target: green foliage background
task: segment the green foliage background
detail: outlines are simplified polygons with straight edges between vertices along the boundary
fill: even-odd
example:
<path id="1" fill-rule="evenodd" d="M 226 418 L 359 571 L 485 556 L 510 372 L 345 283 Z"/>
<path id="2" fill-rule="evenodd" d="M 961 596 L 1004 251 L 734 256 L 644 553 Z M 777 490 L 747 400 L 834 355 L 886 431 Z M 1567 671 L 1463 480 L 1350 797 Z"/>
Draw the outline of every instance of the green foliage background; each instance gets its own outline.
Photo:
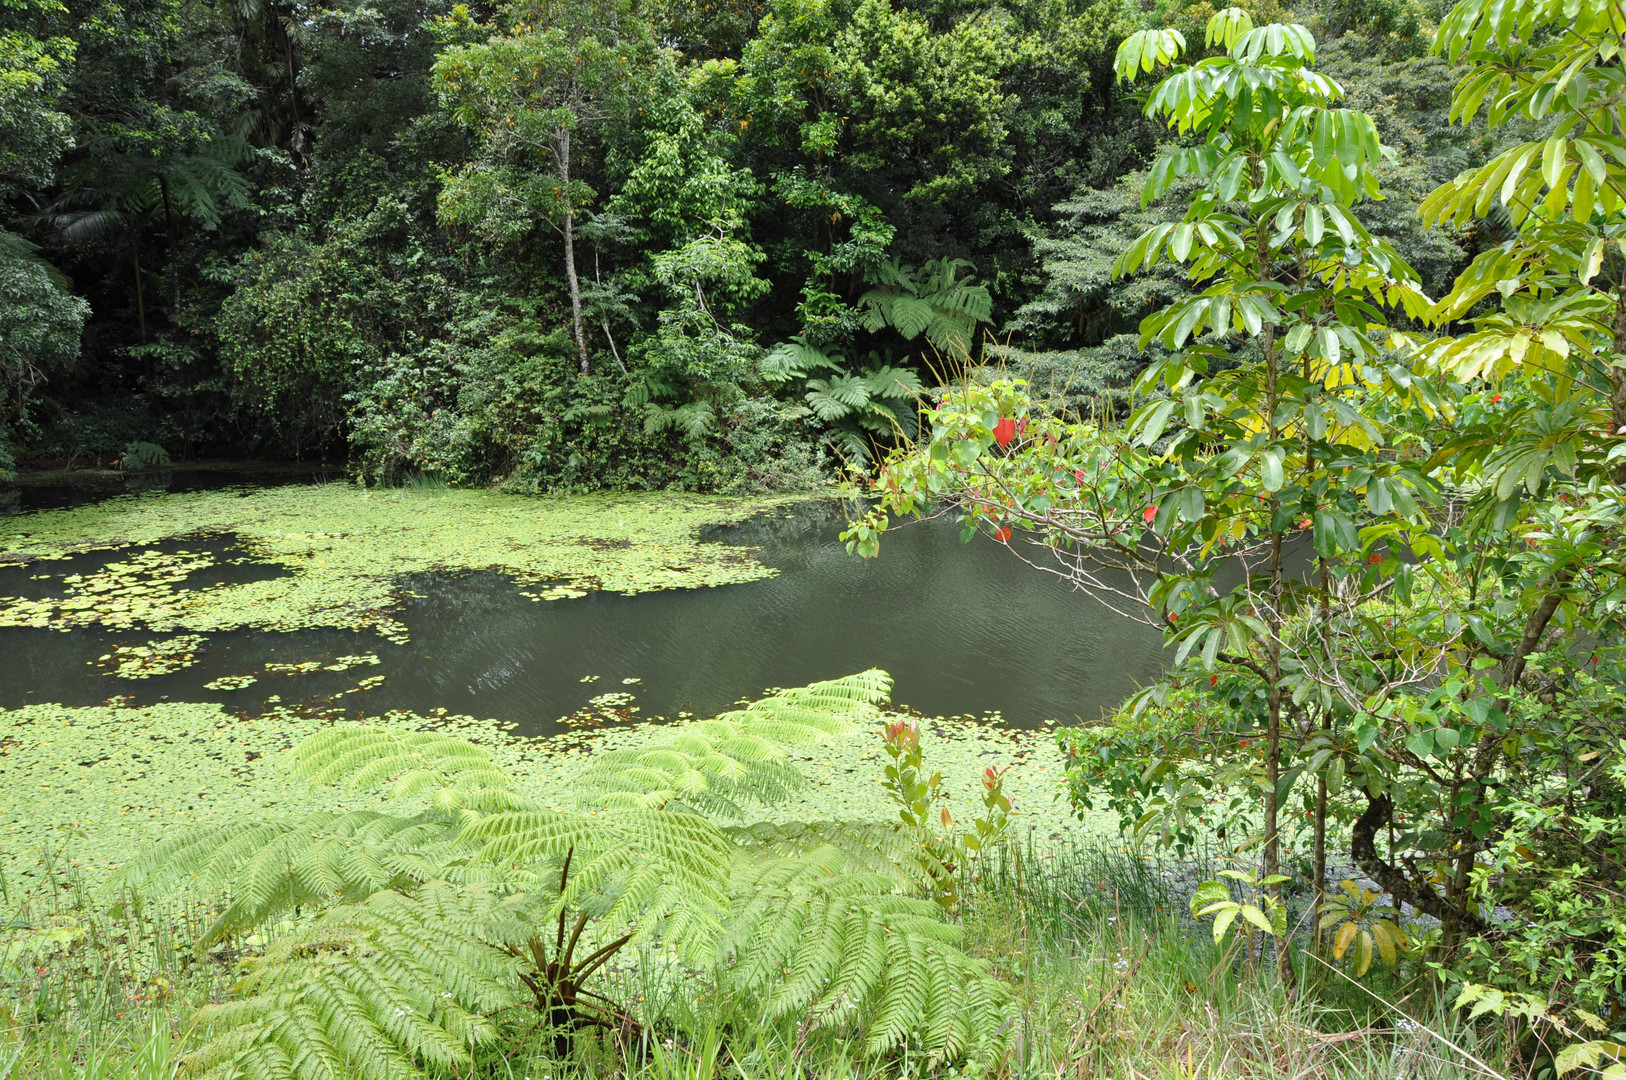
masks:
<path id="1" fill-rule="evenodd" d="M 1055 388 L 1074 407 L 1114 410 L 1148 356 L 1121 337 L 1174 281 L 1111 282 L 1097 264 L 1125 232 L 1178 207 L 1139 208 L 1120 178 L 1147 165 L 1161 135 L 1110 76 L 1117 43 L 1146 24 L 1198 28 L 1210 9 L 1101 0 L 1018 0 L 981 10 L 916 0 L 798 0 L 710 5 L 609 0 L 582 6 L 287 2 L 213 7 L 163 0 L 134 5 L 7 4 L 0 27 L 0 201 L 8 310 L 0 315 L 0 461 L 113 457 L 131 440 L 162 444 L 176 460 L 227 453 L 342 459 L 371 483 L 424 475 L 462 486 L 506 481 L 522 491 L 673 487 L 731 492 L 804 488 L 911 428 L 911 395 L 987 354 Z M 1415 58 L 1432 13 L 1399 0 L 1314 6 L 1298 14 L 1331 39 L 1332 63 L 1398 150 L 1390 199 L 1370 222 L 1434 281 L 1449 278 L 1464 254 L 1456 243 L 1417 231 L 1408 201 L 1486 148 L 1443 122 L 1443 65 Z M 938 306 L 926 332 L 885 294 L 923 287 L 941 267 L 948 278 L 918 295 Z M 782 349 L 799 342 L 827 363 L 787 367 Z"/>

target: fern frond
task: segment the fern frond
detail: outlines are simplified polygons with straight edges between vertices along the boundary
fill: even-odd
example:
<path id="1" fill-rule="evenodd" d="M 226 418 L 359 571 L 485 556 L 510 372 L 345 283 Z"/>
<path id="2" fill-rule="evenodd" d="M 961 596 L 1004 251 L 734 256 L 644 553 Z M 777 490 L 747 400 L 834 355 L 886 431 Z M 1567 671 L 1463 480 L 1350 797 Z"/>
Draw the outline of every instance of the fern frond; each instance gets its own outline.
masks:
<path id="1" fill-rule="evenodd" d="M 870 389 L 872 398 L 884 398 L 905 399 L 923 392 L 924 386 L 919 377 L 913 370 L 885 365 L 877 369 L 868 372 L 863 376 Z"/>
<path id="2" fill-rule="evenodd" d="M 819 418 L 827 422 L 839 420 L 869 403 L 869 388 L 861 377 L 838 373 L 827 380 L 819 379 L 808 380 L 805 400 Z"/>
<path id="3" fill-rule="evenodd" d="M 506 866 L 554 865 L 569 854 L 572 868 L 569 883 L 555 904 L 565 907 L 593 897 L 606 929 L 614 930 L 637 921 L 639 939 L 651 934 L 655 922 L 687 907 L 689 922 L 714 921 L 724 907 L 728 871 L 736 848 L 707 817 L 679 809 L 654 810 L 608 810 L 584 813 L 543 810 L 491 815 L 465 827 L 462 836 L 481 845 L 483 858 Z"/>
<path id="4" fill-rule="evenodd" d="M 1008 990 L 958 947 L 961 930 L 943 921 L 941 910 L 931 901 L 898 894 L 895 878 L 857 871 L 846 852 L 827 844 L 795 857 L 760 860 L 743 859 L 736 867 L 723 955 L 734 958 L 723 977 L 735 992 L 767 997 L 769 1013 L 779 1016 L 801 1015 L 815 1026 L 863 1030 L 868 1051 L 876 1054 L 907 1042 L 924 1047 L 940 1057 L 952 1057 L 1003 1029 L 1013 1007 Z"/>
<path id="5" fill-rule="evenodd" d="M 114 886 L 161 894 L 185 886 L 204 892 L 226 892 L 230 902 L 205 933 L 205 942 L 212 942 L 292 908 L 317 903 L 355 903 L 381 890 L 403 888 L 445 873 L 450 866 L 467 861 L 479 849 L 459 839 L 457 827 L 443 818 L 427 815 L 405 817 L 365 811 L 340 814 L 316 813 L 300 817 L 195 828 L 159 845 L 154 851 L 126 865 L 114 878 Z"/>
<path id="6" fill-rule="evenodd" d="M 601 752 L 576 780 L 588 805 L 628 808 L 659 808 L 677 799 L 699 810 L 735 818 L 743 816 L 741 799 L 754 799 L 770 806 L 807 787 L 800 772 L 787 763 L 785 751 L 773 741 L 742 733 L 738 724 L 714 720 L 685 724 L 668 739 L 648 747 Z"/>
<path id="7" fill-rule="evenodd" d="M 861 873 L 887 877 L 898 892 L 918 893 L 951 874 L 944 862 L 934 854 L 934 839 L 928 831 L 895 822 L 881 824 L 847 821 L 816 822 L 761 823 L 724 831 L 739 844 L 752 846 L 763 857 L 785 857 L 799 855 L 823 846 L 837 849 L 845 856 L 851 869 Z"/>
<path id="8" fill-rule="evenodd" d="M 739 710 L 676 727 L 667 739 L 640 748 L 600 752 L 576 781 L 588 806 L 655 809 L 678 799 L 698 810 L 737 818 L 743 817 L 742 799 L 772 805 L 806 788 L 805 778 L 787 760 L 784 748 L 851 733 L 858 723 L 878 720 L 879 706 L 887 702 L 891 679 L 873 671 L 797 689 L 780 691 Z"/>
<path id="9" fill-rule="evenodd" d="M 806 376 L 810 372 L 822 368 L 840 372 L 840 365 L 824 351 L 807 343 L 801 336 L 794 336 L 790 341 L 779 344 L 771 350 L 759 361 L 758 370 L 765 380 L 776 383 L 783 383 L 793 378 Z"/>
<path id="10" fill-rule="evenodd" d="M 938 317 L 938 312 L 931 302 L 926 299 L 908 296 L 895 296 L 886 301 L 887 319 L 905 339 L 912 340 L 928 329 Z"/>
<path id="11" fill-rule="evenodd" d="M 879 721 L 880 707 L 889 701 L 892 682 L 890 675 L 878 668 L 797 688 L 781 690 L 767 697 L 750 703 L 743 709 L 718 714 L 715 720 L 736 724 L 742 733 L 789 746 L 805 745 L 827 737 L 838 737 L 851 733 L 856 727 Z"/>
<path id="12" fill-rule="evenodd" d="M 198 1022 L 209 1033 L 203 1046 L 186 1060 L 193 1074 L 213 1080 L 242 1076 L 290 1077 L 296 1080 L 376 1080 L 423 1076 L 426 1069 L 449 1070 L 467 1062 L 472 1049 L 497 1042 L 504 1024 L 494 1019 L 520 1003 L 514 960 L 491 941 L 518 940 L 543 915 L 532 900 L 483 887 L 431 882 L 414 898 L 394 892 L 379 893 L 363 904 L 331 909 L 309 929 L 277 939 L 236 989 L 235 999 L 200 1011 Z"/>
<path id="13" fill-rule="evenodd" d="M 396 798 L 411 798 L 432 787 L 511 789 L 512 782 L 479 745 L 436 731 L 407 730 L 380 724 L 339 723 L 304 740 L 294 750 L 294 773 L 319 784 L 341 784 L 353 790 L 377 789 L 390 780 L 389 794 Z"/>

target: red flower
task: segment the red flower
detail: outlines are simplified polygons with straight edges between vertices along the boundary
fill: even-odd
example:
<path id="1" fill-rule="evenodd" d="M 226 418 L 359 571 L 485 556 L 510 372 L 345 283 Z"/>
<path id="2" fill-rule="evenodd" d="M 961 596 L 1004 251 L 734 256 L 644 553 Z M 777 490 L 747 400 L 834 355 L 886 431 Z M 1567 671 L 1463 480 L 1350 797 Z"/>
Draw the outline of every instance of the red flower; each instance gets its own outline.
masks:
<path id="1" fill-rule="evenodd" d="M 1152 523 L 1157 513 L 1157 507 L 1153 505 L 1145 508 L 1143 512 L 1143 517 L 1146 523 Z"/>
<path id="2" fill-rule="evenodd" d="M 1016 430 L 1015 422 L 1010 418 L 1002 418 L 995 425 L 993 431 L 996 442 L 1002 448 L 1007 447 L 1015 436 Z"/>
<path id="3" fill-rule="evenodd" d="M 1489 398 L 1490 403 L 1498 403 L 1503 400 L 1503 395 L 1497 394 Z"/>

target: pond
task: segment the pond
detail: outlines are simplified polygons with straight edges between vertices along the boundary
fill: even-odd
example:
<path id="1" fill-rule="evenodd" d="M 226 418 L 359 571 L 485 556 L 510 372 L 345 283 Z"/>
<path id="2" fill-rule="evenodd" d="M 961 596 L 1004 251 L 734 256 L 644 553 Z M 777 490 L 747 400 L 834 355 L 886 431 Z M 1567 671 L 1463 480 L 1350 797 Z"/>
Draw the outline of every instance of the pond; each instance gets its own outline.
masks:
<path id="1" fill-rule="evenodd" d="M 1158 675 L 1164 657 L 1157 633 L 1122 619 L 1064 583 L 1032 570 L 985 536 L 963 545 L 952 521 L 916 522 L 890 533 L 879 560 L 849 556 L 837 537 L 844 521 L 837 505 L 806 502 L 705 532 L 707 544 L 755 550 L 776 576 L 703 588 L 668 588 L 631 594 L 602 590 L 543 602 L 506 572 L 478 571 L 404 573 L 391 628 L 335 626 L 278 631 L 250 628 L 164 638 L 144 629 L 3 627 L 0 632 L 0 709 L 41 701 L 84 706 L 122 695 L 136 705 L 165 701 L 217 701 L 233 709 L 258 712 L 267 702 L 336 704 L 373 715 L 395 708 L 424 713 L 437 708 L 515 723 L 519 734 L 545 735 L 560 731 L 562 718 L 597 708 L 599 716 L 706 714 L 768 687 L 799 685 L 876 666 L 893 673 L 895 701 L 933 715 L 971 715 L 1020 727 L 1089 722 Z M 179 590 L 261 581 L 274 588 L 285 569 L 247 556 L 230 534 L 167 541 L 135 550 L 195 560 Z M 111 559 L 131 559 L 128 549 L 0 568 L 0 597 L 50 597 Z M 172 645 L 176 663 L 141 652 L 155 641 Z"/>

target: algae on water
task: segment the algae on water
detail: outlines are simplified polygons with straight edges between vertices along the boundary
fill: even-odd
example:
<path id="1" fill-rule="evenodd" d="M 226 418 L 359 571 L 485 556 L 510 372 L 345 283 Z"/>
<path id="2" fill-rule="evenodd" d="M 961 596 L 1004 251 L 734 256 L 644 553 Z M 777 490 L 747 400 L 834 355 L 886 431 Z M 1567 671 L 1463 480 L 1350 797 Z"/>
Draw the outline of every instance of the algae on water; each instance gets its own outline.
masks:
<path id="1" fill-rule="evenodd" d="M 338 484 L 131 496 L 90 506 L 0 518 L 0 559 L 43 565 L 81 551 L 135 549 L 96 570 L 61 578 L 63 595 L 38 598 L 0 595 L 0 626 L 69 629 L 82 626 L 209 633 L 240 629 L 289 630 L 324 627 L 377 630 L 392 640 L 405 641 L 407 629 L 393 616 L 404 576 L 431 571 L 491 570 L 509 575 L 534 599 L 569 598 L 596 589 L 627 593 L 743 582 L 773 575 L 748 549 L 700 542 L 703 526 L 736 522 L 782 500 L 766 501 L 667 493 L 638 493 L 546 499 L 481 491 L 372 489 Z M 162 552 L 146 548 L 163 540 L 234 535 L 251 556 L 288 572 L 272 579 L 185 587 L 184 580 L 215 565 L 212 556 L 192 551 Z"/>
<path id="2" fill-rule="evenodd" d="M 239 716 L 217 704 L 165 703 L 143 707 L 110 705 L 75 708 L 42 703 L 0 713 L 0 871 L 12 888 L 30 892 L 51 887 L 46 876 L 53 853 L 60 853 L 91 884 L 179 827 L 262 816 L 379 807 L 381 796 L 293 782 L 285 766 L 287 750 L 346 711 L 318 714 L 278 708 L 259 715 Z M 955 817 L 967 820 L 978 810 L 983 768 L 1014 764 L 1005 788 L 1017 804 L 1013 823 L 1020 836 L 1032 828 L 1040 843 L 1098 842 L 1113 834 L 1113 817 L 1102 812 L 1077 821 L 1066 803 L 1054 798 L 1063 769 L 1051 732 L 998 730 L 963 720 L 928 720 L 923 723 L 923 746 L 932 769 L 943 771 Z M 446 730 L 479 741 L 531 794 L 562 807 L 570 802 L 574 778 L 598 752 L 671 737 L 671 728 L 642 721 L 539 739 L 510 737 L 506 725 L 436 712 L 424 715 L 392 711 L 373 721 Z M 811 786 L 791 801 L 761 815 L 767 820 L 893 819 L 895 812 L 880 783 L 886 761 L 878 724 L 875 731 L 791 752 Z"/>

